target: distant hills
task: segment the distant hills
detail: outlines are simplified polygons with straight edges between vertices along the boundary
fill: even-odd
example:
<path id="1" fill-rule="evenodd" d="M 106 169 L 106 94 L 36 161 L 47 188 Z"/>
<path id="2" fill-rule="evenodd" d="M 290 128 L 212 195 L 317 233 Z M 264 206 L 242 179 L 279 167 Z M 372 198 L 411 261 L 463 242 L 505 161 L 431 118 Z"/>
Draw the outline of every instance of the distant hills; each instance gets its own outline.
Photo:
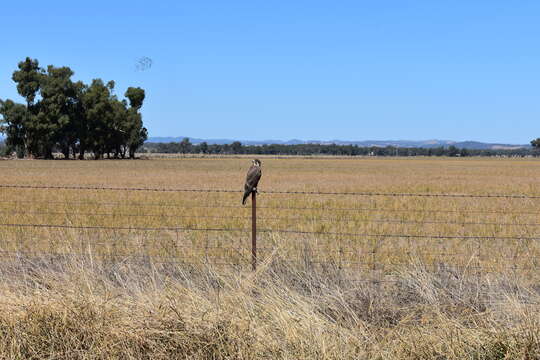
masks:
<path id="1" fill-rule="evenodd" d="M 475 141 L 462 141 L 460 142 L 448 140 L 423 140 L 419 141 L 405 140 L 372 140 L 356 141 L 334 140 L 325 141 L 321 140 L 303 140 L 293 139 L 285 141 L 283 140 L 265 140 L 259 141 L 226 139 L 207 139 L 193 138 L 189 137 L 191 143 L 196 144 L 203 142 L 210 144 L 229 144 L 238 141 L 245 145 L 257 145 L 280 144 L 290 145 L 305 144 L 326 144 L 349 145 L 357 145 L 363 147 L 369 147 L 373 146 L 382 147 L 390 146 L 397 147 L 412 147 L 425 148 L 448 147 L 452 145 L 458 148 L 462 148 L 478 150 L 495 150 L 527 148 L 531 146 L 528 144 L 513 144 L 487 143 Z M 185 137 L 150 137 L 147 142 L 159 143 L 180 142 Z"/>

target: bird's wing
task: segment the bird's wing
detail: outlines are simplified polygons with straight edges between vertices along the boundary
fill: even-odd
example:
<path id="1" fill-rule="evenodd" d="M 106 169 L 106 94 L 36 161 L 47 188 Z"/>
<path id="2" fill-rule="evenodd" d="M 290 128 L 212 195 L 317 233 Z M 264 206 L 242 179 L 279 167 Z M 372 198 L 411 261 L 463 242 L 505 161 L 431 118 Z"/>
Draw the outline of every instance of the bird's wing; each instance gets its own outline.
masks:
<path id="1" fill-rule="evenodd" d="M 258 166 L 252 165 L 248 171 L 246 179 L 246 185 L 247 185 L 252 188 L 256 188 L 261 177 L 262 173 L 260 167 Z"/>

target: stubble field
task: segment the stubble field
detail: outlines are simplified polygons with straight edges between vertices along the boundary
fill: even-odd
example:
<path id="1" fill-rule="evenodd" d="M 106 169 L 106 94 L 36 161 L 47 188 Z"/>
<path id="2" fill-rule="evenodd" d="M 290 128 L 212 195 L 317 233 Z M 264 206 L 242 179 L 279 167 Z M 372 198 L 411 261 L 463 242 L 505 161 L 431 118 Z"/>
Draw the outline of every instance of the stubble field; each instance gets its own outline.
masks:
<path id="1" fill-rule="evenodd" d="M 240 204 L 242 186 L 250 158 L 228 157 L 117 161 L 0 161 L 0 264 L 2 293 L 0 323 L 0 358 L 310 358 L 450 359 L 533 358 L 540 356 L 538 320 L 540 279 L 538 272 L 540 229 L 540 163 L 533 159 L 488 159 L 262 158 L 263 176 L 258 189 L 258 271 L 251 272 L 251 208 Z M 228 190 L 223 192 L 190 190 Z"/>

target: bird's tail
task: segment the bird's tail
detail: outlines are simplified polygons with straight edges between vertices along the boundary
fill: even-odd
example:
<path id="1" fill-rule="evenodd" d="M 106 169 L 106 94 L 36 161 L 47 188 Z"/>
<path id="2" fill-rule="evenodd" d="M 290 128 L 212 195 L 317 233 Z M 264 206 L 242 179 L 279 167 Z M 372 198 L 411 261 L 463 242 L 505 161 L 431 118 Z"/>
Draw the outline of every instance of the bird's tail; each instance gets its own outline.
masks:
<path id="1" fill-rule="evenodd" d="M 251 193 L 253 191 L 249 190 L 245 190 L 242 201 L 242 204 L 245 205 L 247 199 Z"/>

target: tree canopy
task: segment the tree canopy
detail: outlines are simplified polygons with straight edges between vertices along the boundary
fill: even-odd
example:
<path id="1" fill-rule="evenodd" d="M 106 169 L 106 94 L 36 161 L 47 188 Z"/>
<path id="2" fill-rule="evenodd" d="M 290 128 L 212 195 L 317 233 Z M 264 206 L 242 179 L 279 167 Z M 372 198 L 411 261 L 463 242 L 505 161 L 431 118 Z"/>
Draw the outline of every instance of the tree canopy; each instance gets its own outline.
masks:
<path id="1" fill-rule="evenodd" d="M 86 153 L 92 153 L 96 160 L 105 156 L 119 158 L 128 156 L 133 158 L 137 149 L 147 140 L 147 131 L 144 127 L 140 111 L 145 97 L 145 91 L 138 87 L 129 87 L 125 93 L 126 99 L 120 100 L 114 93 L 115 81 L 105 82 L 100 79 L 94 79 L 89 86 L 80 81 L 75 82 L 71 79 L 74 73 L 69 67 L 57 67 L 50 65 L 45 69 L 40 67 L 37 59 L 27 58 L 18 64 L 18 68 L 13 74 L 12 79 L 16 84 L 18 93 L 26 99 L 26 104 L 20 104 L 8 99 L 0 101 L 0 131 L 6 135 L 5 144 L 10 151 L 16 151 L 19 156 L 27 156 L 50 159 L 55 151 L 63 152 L 65 158 L 76 157 L 83 159 Z"/>
<path id="2" fill-rule="evenodd" d="M 290 144 L 244 145 L 237 141 L 230 144 L 210 144 L 203 142 L 194 145 L 187 137 L 180 142 L 162 143 L 145 143 L 141 151 L 153 153 L 230 154 L 290 155 L 312 155 L 365 156 L 445 156 L 456 157 L 479 156 L 514 156 L 519 157 L 536 155 L 531 148 L 526 147 L 513 149 L 474 149 L 458 148 L 454 146 L 427 148 L 413 148 L 388 146 L 384 147 L 371 146 L 365 147 L 354 145 L 322 144 Z"/>

